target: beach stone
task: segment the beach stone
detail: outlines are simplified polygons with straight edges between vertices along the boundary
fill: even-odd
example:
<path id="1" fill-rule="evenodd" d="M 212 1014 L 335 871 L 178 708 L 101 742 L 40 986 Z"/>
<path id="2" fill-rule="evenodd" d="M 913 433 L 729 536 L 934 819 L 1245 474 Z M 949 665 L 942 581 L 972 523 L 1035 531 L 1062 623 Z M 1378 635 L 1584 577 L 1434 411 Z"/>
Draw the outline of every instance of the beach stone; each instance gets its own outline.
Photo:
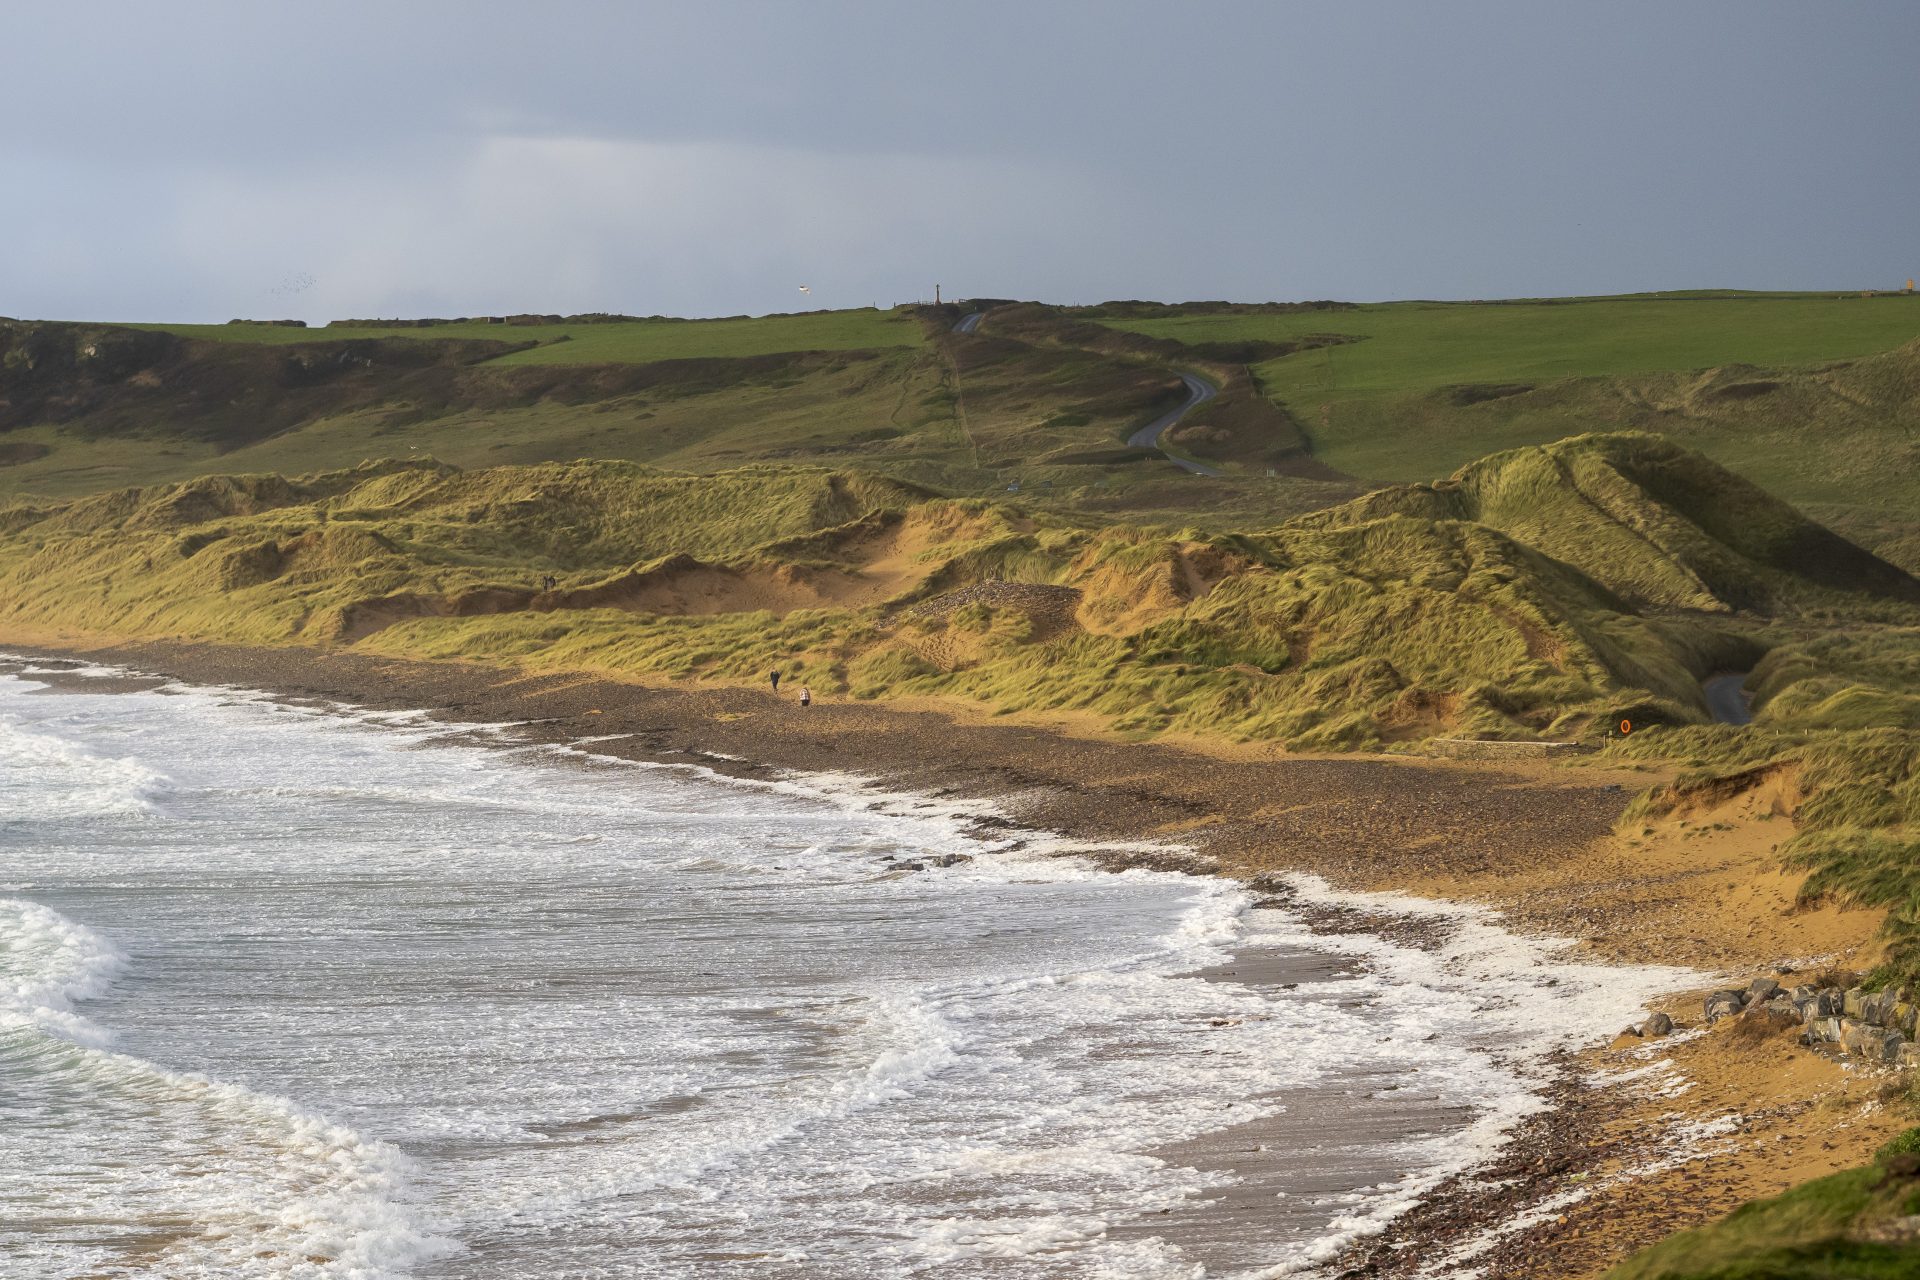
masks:
<path id="1" fill-rule="evenodd" d="M 1868 1025 L 1861 1024 L 1849 1028 L 1842 1039 L 1842 1044 L 1847 1053 L 1870 1063 L 1890 1063 L 1896 1060 L 1901 1047 L 1906 1041 L 1899 1033 Z"/>
<path id="2" fill-rule="evenodd" d="M 1864 1018 L 1864 1003 L 1869 993 L 1859 987 L 1854 987 L 1845 991 L 1842 1000 L 1842 1012 L 1845 1017 L 1860 1020 Z"/>
<path id="3" fill-rule="evenodd" d="M 1838 988 L 1826 988 L 1818 991 L 1818 1015 L 1824 1017 L 1841 1015 L 1844 1011 L 1843 993 Z"/>
<path id="4" fill-rule="evenodd" d="M 1639 1029 L 1641 1035 L 1653 1037 L 1661 1037 L 1671 1033 L 1674 1025 L 1672 1019 L 1666 1014 L 1656 1012 L 1648 1017 Z"/>
<path id="5" fill-rule="evenodd" d="M 1816 1043 L 1838 1043 L 1842 1038 L 1845 1029 L 1844 1020 L 1832 1017 L 1824 1017 L 1815 1020 L 1810 1026 L 1809 1033 Z"/>
<path id="6" fill-rule="evenodd" d="M 1900 1046 L 1897 1065 L 1906 1069 L 1920 1067 L 1920 1044 L 1910 1040 Z"/>
<path id="7" fill-rule="evenodd" d="M 1744 993 L 1737 990 L 1718 991 L 1706 999 L 1704 1007 L 1704 1015 L 1709 1026 L 1723 1017 L 1739 1014 L 1745 1005 Z"/>
<path id="8" fill-rule="evenodd" d="M 1755 1003 L 1769 1001 L 1781 992 L 1781 985 L 1773 978 L 1759 978 L 1752 981 L 1746 992 L 1748 1002 Z"/>
<path id="9" fill-rule="evenodd" d="M 973 860 L 971 855 L 956 853 L 947 853 L 931 856 L 925 860 L 930 865 L 940 867 L 948 867 L 963 864 Z"/>

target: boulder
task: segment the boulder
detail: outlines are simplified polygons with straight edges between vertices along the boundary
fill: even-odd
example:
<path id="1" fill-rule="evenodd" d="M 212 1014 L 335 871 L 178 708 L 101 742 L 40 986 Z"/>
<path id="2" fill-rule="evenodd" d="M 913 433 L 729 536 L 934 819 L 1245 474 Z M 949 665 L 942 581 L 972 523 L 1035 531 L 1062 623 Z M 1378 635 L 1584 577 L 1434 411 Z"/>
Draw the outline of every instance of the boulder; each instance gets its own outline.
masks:
<path id="1" fill-rule="evenodd" d="M 1897 1065 L 1908 1069 L 1920 1067 L 1920 1044 L 1910 1040 L 1900 1046 Z"/>
<path id="2" fill-rule="evenodd" d="M 1824 988 L 1817 993 L 1817 1015 L 1823 1017 L 1837 1017 L 1844 1013 L 1844 994 L 1836 988 Z"/>
<path id="3" fill-rule="evenodd" d="M 1869 1063 L 1888 1064 L 1897 1060 L 1902 1046 L 1908 1042 L 1898 1032 L 1858 1023 L 1847 1030 L 1842 1041 L 1842 1046 L 1848 1054 Z"/>
<path id="4" fill-rule="evenodd" d="M 1724 990 L 1716 992 L 1705 1000 L 1704 1015 L 1709 1026 L 1723 1017 L 1739 1014 L 1745 1006 L 1744 992 L 1737 990 Z"/>
<path id="5" fill-rule="evenodd" d="M 1920 1006 L 1903 999 L 1894 1004 L 1889 1014 L 1887 1024 L 1891 1028 L 1899 1031 L 1910 1039 L 1914 1038 L 1920 1026 Z"/>
<path id="6" fill-rule="evenodd" d="M 1640 1034 L 1651 1037 L 1660 1037 L 1670 1034 L 1673 1030 L 1674 1025 L 1672 1019 L 1666 1014 L 1657 1012 L 1650 1015 L 1641 1025 L 1639 1029 Z"/>
<path id="7" fill-rule="evenodd" d="M 1821 1017 L 1809 1024 L 1807 1032 L 1809 1043 L 1837 1043 L 1841 1041 L 1846 1028 L 1843 1018 Z"/>
<path id="8" fill-rule="evenodd" d="M 1844 991 L 1841 1013 L 1846 1017 L 1861 1021 L 1864 1017 L 1864 1002 L 1869 994 L 1862 987 L 1854 987 Z"/>
<path id="9" fill-rule="evenodd" d="M 1771 978 L 1759 978 L 1752 981 L 1746 991 L 1746 996 L 1749 1003 L 1759 1003 L 1771 1000 L 1782 991 L 1780 983 Z"/>

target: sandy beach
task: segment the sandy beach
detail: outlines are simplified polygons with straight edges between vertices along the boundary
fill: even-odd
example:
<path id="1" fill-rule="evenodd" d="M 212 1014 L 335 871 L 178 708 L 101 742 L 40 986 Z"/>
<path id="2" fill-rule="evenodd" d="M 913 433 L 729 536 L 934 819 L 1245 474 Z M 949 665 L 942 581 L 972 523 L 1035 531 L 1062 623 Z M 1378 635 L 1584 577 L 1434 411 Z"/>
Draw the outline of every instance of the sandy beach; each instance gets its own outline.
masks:
<path id="1" fill-rule="evenodd" d="M 794 770 L 853 775 L 886 789 L 990 804 L 1014 822 L 1079 840 L 1134 846 L 1105 860 L 1238 876 L 1259 892 L 1287 895 L 1293 873 L 1311 873 L 1342 889 L 1395 891 L 1492 907 L 1515 932 L 1574 940 L 1573 957 L 1610 962 L 1656 962 L 1699 970 L 1703 987 L 1861 963 L 1879 919 L 1874 912 L 1795 909 L 1796 879 L 1778 868 L 1772 850 L 1792 832 L 1793 779 L 1778 776 L 1714 805 L 1615 831 L 1629 800 L 1664 775 L 1599 759 L 1495 765 L 1382 757 L 1290 756 L 1253 745 L 1117 741 L 1080 724 L 1011 723 L 962 709 L 818 703 L 807 710 L 757 689 L 658 688 L 584 675 L 528 674 L 471 664 L 402 662 L 320 651 L 153 643 L 109 646 L 25 636 L 0 638 L 0 649 L 88 659 L 184 680 L 389 709 L 424 709 L 450 722 L 519 723 L 521 735 L 558 743 L 593 739 L 596 752 L 753 778 Z M 1877 1103 L 1884 1081 L 1775 1039 L 1701 1028 L 1699 989 L 1664 1001 L 1680 1030 L 1663 1041 L 1626 1036 L 1565 1062 L 1552 1109 L 1528 1119 L 1494 1164 L 1448 1182 L 1337 1265 L 1351 1276 L 1401 1276 L 1450 1256 L 1503 1277 L 1594 1276 L 1638 1246 L 1825 1171 L 1858 1164 L 1902 1125 Z M 1257 1189 L 1259 1161 L 1286 1157 L 1231 1129 L 1198 1158 L 1226 1163 Z M 1419 1109 L 1350 1099 L 1328 1107 L 1328 1116 L 1384 1126 L 1432 1123 Z M 1407 929 L 1406 920 L 1357 908 L 1321 908 L 1314 925 L 1329 932 Z M 1273 1209 L 1250 1194 L 1221 1206 L 1252 1233 Z"/>

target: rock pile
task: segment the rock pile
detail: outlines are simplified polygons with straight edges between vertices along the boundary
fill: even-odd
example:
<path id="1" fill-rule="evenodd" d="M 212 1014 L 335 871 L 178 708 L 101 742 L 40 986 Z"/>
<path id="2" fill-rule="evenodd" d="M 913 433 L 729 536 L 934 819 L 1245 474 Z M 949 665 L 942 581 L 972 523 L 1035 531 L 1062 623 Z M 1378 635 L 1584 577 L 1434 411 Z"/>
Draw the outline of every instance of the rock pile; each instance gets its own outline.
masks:
<path id="1" fill-rule="evenodd" d="M 1788 991 L 1772 978 L 1759 978 L 1743 989 L 1720 990 L 1706 998 L 1704 1012 L 1709 1026 L 1725 1017 L 1770 1021 L 1781 1027 L 1802 1026 L 1800 1041 L 1811 1047 L 1829 1047 L 1867 1063 L 1882 1065 L 1920 1066 L 1920 1043 L 1914 1042 L 1920 1007 L 1907 987 L 1875 992 L 1857 986 L 1847 989 L 1799 985 Z"/>

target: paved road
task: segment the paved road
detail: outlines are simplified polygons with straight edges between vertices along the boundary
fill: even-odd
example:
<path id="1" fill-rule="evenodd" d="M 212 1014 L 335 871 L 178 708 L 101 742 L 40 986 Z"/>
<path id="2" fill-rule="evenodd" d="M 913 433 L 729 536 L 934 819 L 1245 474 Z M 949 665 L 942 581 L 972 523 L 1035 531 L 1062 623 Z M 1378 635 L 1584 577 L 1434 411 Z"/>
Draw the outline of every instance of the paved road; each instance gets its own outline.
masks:
<path id="1" fill-rule="evenodd" d="M 1217 395 L 1217 389 L 1202 379 L 1182 372 L 1181 377 L 1188 390 L 1188 398 L 1178 407 L 1142 427 L 1130 436 L 1127 443 L 1135 447 L 1160 448 L 1159 441 L 1161 435 L 1179 421 L 1194 408 Z M 1167 453 L 1169 460 L 1185 470 L 1198 475 L 1217 476 L 1223 474 L 1217 469 Z"/>
<path id="2" fill-rule="evenodd" d="M 1194 408 L 1217 394 L 1217 389 L 1198 376 L 1182 373 L 1181 377 L 1188 390 L 1188 397 L 1181 405 L 1144 426 L 1129 437 L 1128 444 L 1135 447 L 1159 448 L 1159 437 Z M 1210 466 L 1178 457 L 1168 453 L 1166 457 L 1177 466 L 1191 473 L 1207 476 L 1220 476 L 1222 472 Z M 955 334 L 974 334 L 984 313 L 976 311 L 963 316 L 951 329 Z"/>
<path id="3" fill-rule="evenodd" d="M 1706 701 L 1714 720 L 1720 724 L 1745 725 L 1752 721 L 1748 697 L 1742 687 L 1748 673 L 1733 673 L 1714 676 L 1704 681 L 1702 686 Z"/>

